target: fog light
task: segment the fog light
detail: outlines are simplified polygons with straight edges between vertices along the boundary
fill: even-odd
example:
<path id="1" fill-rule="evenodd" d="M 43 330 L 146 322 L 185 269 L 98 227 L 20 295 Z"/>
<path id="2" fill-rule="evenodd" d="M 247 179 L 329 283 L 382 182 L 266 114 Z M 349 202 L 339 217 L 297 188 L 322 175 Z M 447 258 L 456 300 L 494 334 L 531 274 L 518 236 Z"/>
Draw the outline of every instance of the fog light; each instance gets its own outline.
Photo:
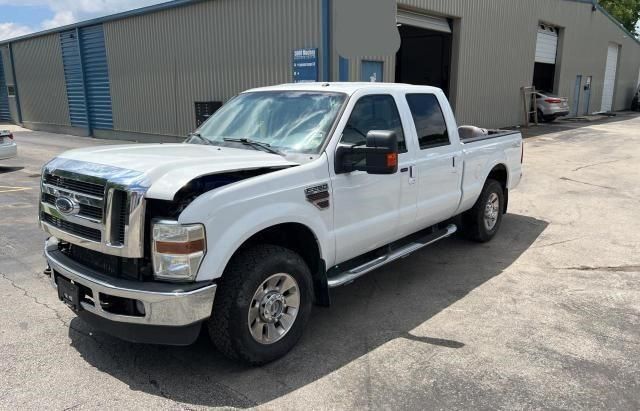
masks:
<path id="1" fill-rule="evenodd" d="M 136 305 L 136 309 L 140 315 L 145 315 L 145 308 L 143 302 L 139 300 L 136 300 L 135 307 Z"/>

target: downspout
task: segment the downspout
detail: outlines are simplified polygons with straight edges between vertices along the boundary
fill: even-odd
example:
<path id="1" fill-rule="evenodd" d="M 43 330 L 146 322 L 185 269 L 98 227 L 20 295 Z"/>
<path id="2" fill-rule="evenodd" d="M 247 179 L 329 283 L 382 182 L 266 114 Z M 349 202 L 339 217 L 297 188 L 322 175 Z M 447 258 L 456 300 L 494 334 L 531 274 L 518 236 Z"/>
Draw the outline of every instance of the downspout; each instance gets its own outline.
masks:
<path id="1" fill-rule="evenodd" d="M 332 52 L 331 47 L 331 0 L 322 0 L 322 41 L 323 55 L 322 80 L 326 82 L 330 81 L 331 77 L 331 56 Z"/>
<path id="2" fill-rule="evenodd" d="M 13 52 L 12 43 L 9 43 L 8 45 L 10 61 L 13 80 L 17 112 L 18 118 L 18 124 L 22 127 L 22 117 L 20 101 L 19 96 L 18 87 L 15 69 L 14 59 Z"/>

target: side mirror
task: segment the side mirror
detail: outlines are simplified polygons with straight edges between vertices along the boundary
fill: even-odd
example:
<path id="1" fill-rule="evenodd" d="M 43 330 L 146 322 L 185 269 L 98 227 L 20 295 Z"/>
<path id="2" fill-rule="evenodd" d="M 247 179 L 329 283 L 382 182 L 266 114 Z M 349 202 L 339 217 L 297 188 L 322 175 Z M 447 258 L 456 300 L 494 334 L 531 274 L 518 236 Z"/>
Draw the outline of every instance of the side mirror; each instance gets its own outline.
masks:
<path id="1" fill-rule="evenodd" d="M 398 145 L 397 136 L 394 131 L 385 131 L 373 130 L 368 132 L 366 139 L 366 146 L 352 146 L 340 145 L 336 152 L 336 174 L 347 173 L 354 171 L 364 171 L 369 174 L 380 175 L 395 174 L 398 169 Z"/>

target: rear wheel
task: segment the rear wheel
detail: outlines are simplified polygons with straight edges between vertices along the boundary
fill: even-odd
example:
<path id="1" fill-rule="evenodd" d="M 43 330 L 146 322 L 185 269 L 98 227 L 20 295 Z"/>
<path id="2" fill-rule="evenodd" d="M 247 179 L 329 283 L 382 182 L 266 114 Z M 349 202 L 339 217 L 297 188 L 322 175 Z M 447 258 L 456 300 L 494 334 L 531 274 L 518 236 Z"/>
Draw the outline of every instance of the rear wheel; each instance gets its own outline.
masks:
<path id="1" fill-rule="evenodd" d="M 313 297 L 311 274 L 303 259 L 296 253 L 286 248 L 273 245 L 259 245 L 242 251 L 232 259 L 220 283 L 214 304 L 212 315 L 208 323 L 208 331 L 213 342 L 220 351 L 228 357 L 256 365 L 267 363 L 283 356 L 295 345 L 301 336 L 311 310 Z"/>
<path id="2" fill-rule="evenodd" d="M 463 226 L 463 232 L 467 238 L 479 242 L 486 242 L 491 240 L 498 231 L 502 220 L 504 209 L 504 193 L 502 185 L 498 181 L 488 178 L 478 199 L 472 208 L 463 214 L 462 218 Z"/>

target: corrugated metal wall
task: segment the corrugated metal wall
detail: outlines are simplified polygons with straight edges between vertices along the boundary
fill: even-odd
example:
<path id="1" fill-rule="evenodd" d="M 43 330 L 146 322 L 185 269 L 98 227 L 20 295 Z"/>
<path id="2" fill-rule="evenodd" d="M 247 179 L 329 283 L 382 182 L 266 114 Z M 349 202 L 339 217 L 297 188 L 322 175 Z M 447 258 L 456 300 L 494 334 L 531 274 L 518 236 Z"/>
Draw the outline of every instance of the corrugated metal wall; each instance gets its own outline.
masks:
<path id="1" fill-rule="evenodd" d="M 576 75 L 593 76 L 590 111 L 598 111 L 601 103 L 604 73 L 608 42 L 615 42 L 622 45 L 614 105 L 614 109 L 628 109 L 640 61 L 640 46 L 631 39 L 600 11 L 592 12 L 591 4 L 560 0 L 401 0 L 398 6 L 421 12 L 455 18 L 454 31 L 458 30 L 459 47 L 453 51 L 452 82 L 456 83 L 452 90 L 452 98 L 456 103 L 456 114 L 460 122 L 476 124 L 487 127 L 498 127 L 521 124 L 523 120 L 520 87 L 532 84 L 538 22 L 542 21 L 563 28 L 559 61 L 560 66 L 557 93 L 571 97 Z M 352 79 L 357 78 L 359 72 L 351 68 Z"/>
<path id="2" fill-rule="evenodd" d="M 59 39 L 59 35 L 57 33 L 17 42 L 12 45 L 13 49 L 15 69 L 20 103 L 23 122 L 40 123 L 59 125 L 69 125 L 69 116 L 64 77 L 64 72 Z"/>
<path id="3" fill-rule="evenodd" d="M 11 63 L 10 54 L 8 46 L 0 46 L 0 56 L 3 61 L 4 71 L 4 75 L 5 81 L 7 85 L 14 85 L 15 83 L 13 76 Z M 8 101 L 10 114 L 10 120 L 14 122 L 18 122 L 18 111 L 15 97 L 8 97 Z"/>
<path id="4" fill-rule="evenodd" d="M 89 117 L 89 121 L 92 128 L 101 129 L 113 129 L 112 102 L 110 92 L 110 82 L 103 29 L 102 25 L 84 27 L 79 30 L 80 38 L 79 42 L 80 46 L 88 109 Z"/>
<path id="5" fill-rule="evenodd" d="M 242 90 L 250 88 L 292 81 L 292 53 L 295 48 L 322 47 L 321 30 L 321 0 L 216 0 L 111 22 L 104 24 L 112 93 L 114 129 L 135 132 L 183 136 L 195 127 L 194 101 L 225 101 Z"/>
<path id="6" fill-rule="evenodd" d="M 8 95 L 7 85 L 5 79 L 3 59 L 0 53 L 0 121 L 10 121 L 10 115 Z"/>
<path id="7" fill-rule="evenodd" d="M 183 136 L 195 127 L 194 101 L 225 101 L 244 89 L 292 81 L 292 53 L 295 48 L 316 47 L 320 49 L 319 68 L 323 65 L 322 34 L 322 0 L 212 0 L 103 23 L 109 79 L 114 131 L 172 136 Z M 542 21 L 561 28 L 557 77 L 558 93 L 571 98 L 576 75 L 593 76 L 590 111 L 600 109 L 608 42 L 621 44 L 614 109 L 622 109 L 629 106 L 640 66 L 640 47 L 601 12 L 592 12 L 591 4 L 562 0 L 399 0 L 399 8 L 452 18 L 454 27 L 451 86 L 451 96 L 459 121 L 489 127 L 498 127 L 521 124 L 523 119 L 520 87 L 532 84 L 538 22 Z M 59 32 L 13 43 L 18 89 L 24 121 L 41 124 L 70 125 Z M 362 59 L 384 61 L 384 81 L 395 81 L 395 56 L 365 56 L 349 61 L 350 80 L 359 80 Z M 8 85 L 13 81 L 6 63 L 10 59 L 6 47 L 0 47 L 5 63 L 5 75 Z M 339 60 L 334 49 L 332 53 L 332 78 L 338 80 Z M 8 98 L 13 118 L 17 119 L 15 98 Z"/>
<path id="8" fill-rule="evenodd" d="M 86 105 L 86 98 L 84 84 L 84 76 L 80 52 L 78 31 L 74 29 L 60 33 L 60 39 L 67 95 L 68 99 L 68 105 L 70 116 L 70 124 L 75 127 L 88 127 L 88 117 Z"/>

